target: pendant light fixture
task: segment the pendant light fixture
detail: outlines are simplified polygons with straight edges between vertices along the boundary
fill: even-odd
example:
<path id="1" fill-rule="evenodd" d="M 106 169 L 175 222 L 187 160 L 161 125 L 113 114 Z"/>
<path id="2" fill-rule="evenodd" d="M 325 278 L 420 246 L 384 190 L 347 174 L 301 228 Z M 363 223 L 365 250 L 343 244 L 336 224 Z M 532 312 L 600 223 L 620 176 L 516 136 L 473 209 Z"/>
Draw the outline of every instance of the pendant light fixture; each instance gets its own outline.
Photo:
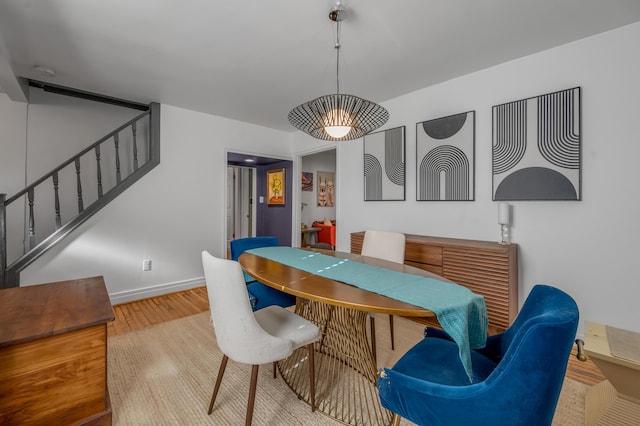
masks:
<path id="1" fill-rule="evenodd" d="M 336 76 L 336 94 L 326 95 L 302 104 L 291 110 L 288 116 L 289 121 L 293 126 L 318 139 L 334 141 L 343 141 L 357 139 L 378 128 L 385 124 L 389 117 L 388 111 L 380 105 L 353 95 L 340 93 L 339 69 L 340 57 L 340 23 L 344 18 L 344 10 L 339 2 L 329 13 L 329 19 L 336 23 L 336 31 L 337 35 L 335 48 L 337 53 Z"/>

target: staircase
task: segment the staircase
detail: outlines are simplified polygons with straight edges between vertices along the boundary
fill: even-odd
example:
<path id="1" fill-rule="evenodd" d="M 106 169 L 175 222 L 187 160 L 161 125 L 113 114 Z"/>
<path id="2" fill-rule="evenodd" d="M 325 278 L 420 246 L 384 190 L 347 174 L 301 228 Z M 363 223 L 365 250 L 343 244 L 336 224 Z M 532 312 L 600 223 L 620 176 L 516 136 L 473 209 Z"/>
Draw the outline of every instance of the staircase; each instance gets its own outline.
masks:
<path id="1" fill-rule="evenodd" d="M 145 111 L 100 139 L 14 195 L 0 194 L 0 288 L 18 287 L 20 272 L 39 257 L 57 244 L 88 219 L 160 163 L 160 105 L 152 102 Z M 11 235 L 17 231 L 20 235 Z M 70 195 L 73 199 L 70 204 Z"/>

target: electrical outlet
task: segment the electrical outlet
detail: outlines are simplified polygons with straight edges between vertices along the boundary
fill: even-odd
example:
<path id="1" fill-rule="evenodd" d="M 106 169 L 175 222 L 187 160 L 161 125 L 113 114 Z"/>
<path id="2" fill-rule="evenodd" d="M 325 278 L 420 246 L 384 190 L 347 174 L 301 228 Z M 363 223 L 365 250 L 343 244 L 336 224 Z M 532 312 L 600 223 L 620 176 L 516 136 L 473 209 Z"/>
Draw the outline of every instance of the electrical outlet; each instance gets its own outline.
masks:
<path id="1" fill-rule="evenodd" d="M 143 271 L 150 271 L 152 268 L 152 261 L 149 259 L 145 260 L 143 260 Z"/>

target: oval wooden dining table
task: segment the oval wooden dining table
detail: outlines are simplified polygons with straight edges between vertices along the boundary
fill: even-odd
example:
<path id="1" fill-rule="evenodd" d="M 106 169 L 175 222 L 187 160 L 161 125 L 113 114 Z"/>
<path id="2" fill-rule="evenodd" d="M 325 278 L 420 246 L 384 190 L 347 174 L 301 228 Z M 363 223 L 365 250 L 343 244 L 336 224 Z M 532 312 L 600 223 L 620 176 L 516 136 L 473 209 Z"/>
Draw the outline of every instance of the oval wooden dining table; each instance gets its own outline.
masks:
<path id="1" fill-rule="evenodd" d="M 377 388 L 377 366 L 367 336 L 366 326 L 369 313 L 378 313 L 411 317 L 435 317 L 431 311 L 331 279 L 307 272 L 245 251 L 239 258 L 239 262 L 247 273 L 261 282 L 281 291 L 297 296 L 296 313 L 314 322 L 322 331 L 322 339 L 315 344 L 316 388 L 316 405 L 318 410 L 339 421 L 351 425 L 390 425 L 394 414 L 380 406 Z M 306 349 L 296 351 L 293 355 L 278 364 L 278 370 L 289 387 L 304 401 L 309 402 L 308 353 Z M 410 274 L 416 274 L 447 281 L 438 275 L 410 266 L 355 254 L 315 249 L 310 249 L 320 253 Z"/>

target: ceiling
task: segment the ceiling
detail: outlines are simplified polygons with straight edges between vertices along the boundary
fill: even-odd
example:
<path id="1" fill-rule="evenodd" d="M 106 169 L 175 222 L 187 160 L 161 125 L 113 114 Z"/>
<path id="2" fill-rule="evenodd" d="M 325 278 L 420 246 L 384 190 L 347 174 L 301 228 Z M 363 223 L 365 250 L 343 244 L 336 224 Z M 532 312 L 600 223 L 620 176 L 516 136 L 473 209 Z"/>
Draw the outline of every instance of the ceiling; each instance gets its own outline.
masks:
<path id="1" fill-rule="evenodd" d="M 18 76 L 137 102 L 158 102 L 287 131 L 296 130 L 287 121 L 287 113 L 296 105 L 336 90 L 335 25 L 327 18 L 335 0 L 46 0 L 1 0 L 0 5 L 0 89 L 17 101 Z M 342 0 L 347 14 L 341 29 L 340 90 L 378 103 L 428 86 L 628 24 L 640 21 L 640 0 Z M 46 77 L 33 70 L 35 65 L 45 65 L 56 71 L 56 77 Z"/>

